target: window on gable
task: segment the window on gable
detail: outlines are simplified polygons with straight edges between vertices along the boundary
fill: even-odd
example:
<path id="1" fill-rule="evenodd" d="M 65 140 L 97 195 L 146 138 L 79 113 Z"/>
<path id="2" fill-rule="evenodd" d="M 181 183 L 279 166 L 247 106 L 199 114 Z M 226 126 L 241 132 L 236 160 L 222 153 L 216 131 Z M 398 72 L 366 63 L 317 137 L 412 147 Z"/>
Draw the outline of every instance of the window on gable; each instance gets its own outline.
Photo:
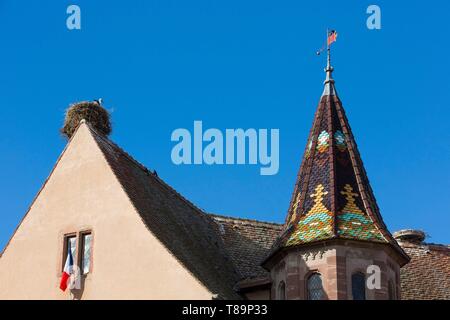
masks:
<path id="1" fill-rule="evenodd" d="M 62 265 L 62 272 L 68 257 L 69 252 L 71 252 L 74 265 L 75 269 L 78 267 L 81 274 L 84 275 L 88 274 L 91 270 L 92 260 L 92 232 L 88 231 L 86 232 L 82 232 L 77 235 L 76 233 L 70 234 L 64 236 L 64 241 Z"/>
<path id="2" fill-rule="evenodd" d="M 323 300 L 324 298 L 324 292 L 323 288 L 321 275 L 318 273 L 313 273 L 313 274 L 309 276 L 307 283 L 307 291 L 308 295 L 307 295 L 309 300 Z"/>
<path id="3" fill-rule="evenodd" d="M 365 276 L 362 272 L 358 272 L 353 274 L 351 279 L 352 281 L 352 294 L 353 300 L 366 300 L 365 285 Z"/>

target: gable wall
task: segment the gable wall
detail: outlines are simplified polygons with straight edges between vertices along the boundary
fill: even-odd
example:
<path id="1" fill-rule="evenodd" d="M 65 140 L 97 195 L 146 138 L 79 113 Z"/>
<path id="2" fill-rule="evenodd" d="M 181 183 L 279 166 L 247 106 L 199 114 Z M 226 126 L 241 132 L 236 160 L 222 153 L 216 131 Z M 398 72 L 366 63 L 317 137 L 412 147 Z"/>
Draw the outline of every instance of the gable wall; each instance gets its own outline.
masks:
<path id="1" fill-rule="evenodd" d="M 210 299 L 212 294 L 184 268 L 151 233 L 141 220 L 114 175 L 92 137 L 86 125 L 81 125 L 59 162 L 57 166 L 0 258 L 0 299 L 68 299 L 70 294 L 60 291 L 59 284 L 63 260 L 63 238 L 66 233 L 85 230 L 93 230 L 93 250 L 92 271 L 83 281 L 81 291 L 76 292 L 75 297 L 85 299 Z"/>

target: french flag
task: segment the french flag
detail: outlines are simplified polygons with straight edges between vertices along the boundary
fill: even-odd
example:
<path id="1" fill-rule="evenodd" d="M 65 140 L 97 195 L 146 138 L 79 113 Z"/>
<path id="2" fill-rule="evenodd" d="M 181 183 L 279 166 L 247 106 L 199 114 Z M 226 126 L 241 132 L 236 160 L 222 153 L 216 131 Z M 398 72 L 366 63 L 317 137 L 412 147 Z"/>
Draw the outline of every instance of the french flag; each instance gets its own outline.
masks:
<path id="1" fill-rule="evenodd" d="M 60 284 L 60 289 L 64 292 L 67 288 L 68 281 L 70 277 L 73 272 L 73 258 L 71 250 L 68 250 L 68 255 L 66 260 L 65 265 Z"/>

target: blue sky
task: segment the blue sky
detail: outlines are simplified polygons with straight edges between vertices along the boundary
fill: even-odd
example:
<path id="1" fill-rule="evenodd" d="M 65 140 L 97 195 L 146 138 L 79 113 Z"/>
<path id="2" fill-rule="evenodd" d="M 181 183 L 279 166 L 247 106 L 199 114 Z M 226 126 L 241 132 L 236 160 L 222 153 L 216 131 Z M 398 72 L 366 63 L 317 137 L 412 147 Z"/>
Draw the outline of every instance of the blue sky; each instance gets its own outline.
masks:
<path id="1" fill-rule="evenodd" d="M 449 243 L 450 137 L 449 118 L 450 66 L 447 55 L 450 49 L 448 18 L 450 3 L 442 0 L 425 3 L 421 1 L 222 1 L 203 0 L 179 1 L 36 1 L 32 2 L 0 0 L 0 120 L 0 249 L 5 245 L 53 166 L 66 141 L 57 133 L 62 124 L 65 108 L 72 102 L 103 97 L 105 106 L 112 111 L 114 133 L 111 138 L 201 208 L 214 213 L 280 222 L 284 219 L 314 113 L 322 90 L 324 59 L 314 54 L 322 44 L 327 26 L 338 30 L 339 38 L 333 49 L 334 77 L 385 221 L 392 231 L 404 228 L 423 228 L 431 237 L 430 242 Z M 280 172 L 273 176 L 259 176 L 259 166 L 174 166 L 169 155 L 174 144 L 169 139 L 175 128 L 192 128 L 194 120 L 202 120 L 205 128 L 280 128 Z M 66 9 L 69 4 L 80 5 L 82 17 L 82 31 L 69 31 L 66 27 Z M 382 30 L 368 30 L 366 8 L 371 4 L 378 4 L 382 11 Z"/>

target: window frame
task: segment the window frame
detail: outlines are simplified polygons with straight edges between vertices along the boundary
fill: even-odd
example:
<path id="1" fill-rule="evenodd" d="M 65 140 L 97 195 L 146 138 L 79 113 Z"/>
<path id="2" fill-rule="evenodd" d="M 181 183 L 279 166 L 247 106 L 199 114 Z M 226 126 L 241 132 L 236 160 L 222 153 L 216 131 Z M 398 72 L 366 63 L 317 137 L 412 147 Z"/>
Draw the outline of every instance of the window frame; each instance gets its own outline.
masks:
<path id="1" fill-rule="evenodd" d="M 311 299 L 310 288 L 310 282 L 313 276 L 319 276 L 320 280 L 321 286 L 322 295 L 320 300 L 324 300 L 326 295 L 325 294 L 325 290 L 323 284 L 323 278 L 321 273 L 317 271 L 313 271 L 306 276 L 306 282 L 305 280 L 306 288 L 306 299 L 309 300 L 317 300 L 315 299 Z"/>
<path id="2" fill-rule="evenodd" d="M 94 233 L 92 229 L 85 229 L 81 231 L 64 233 L 63 236 L 62 259 L 60 269 L 60 273 L 63 273 L 67 257 L 68 251 L 68 242 L 70 238 L 75 238 L 75 242 L 76 246 L 75 252 L 73 256 L 74 264 L 80 271 L 80 275 L 85 277 L 92 273 L 93 269 L 93 253 Z M 82 261 L 84 253 L 84 235 L 91 235 L 90 252 L 91 250 L 90 257 L 90 261 L 89 270 L 87 273 L 83 273 L 82 266 Z"/>

